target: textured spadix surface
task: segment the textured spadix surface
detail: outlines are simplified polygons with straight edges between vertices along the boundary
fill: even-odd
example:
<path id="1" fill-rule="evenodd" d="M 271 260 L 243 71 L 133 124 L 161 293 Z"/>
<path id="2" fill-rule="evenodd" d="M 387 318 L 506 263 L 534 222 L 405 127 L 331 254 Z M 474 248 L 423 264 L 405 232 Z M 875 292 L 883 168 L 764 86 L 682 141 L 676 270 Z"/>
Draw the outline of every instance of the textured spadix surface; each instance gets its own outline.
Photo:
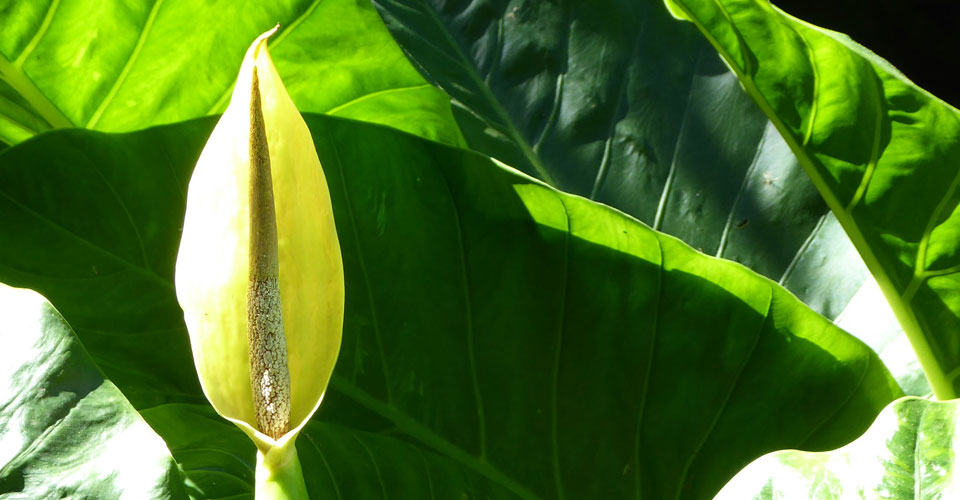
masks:
<path id="1" fill-rule="evenodd" d="M 303 424 L 316 409 L 325 390 L 339 350 L 344 295 L 342 266 L 329 195 L 310 132 L 283 86 L 266 49 L 267 32 L 253 43 L 244 59 L 231 103 L 208 139 L 190 181 L 182 241 L 177 261 L 176 288 L 191 340 L 195 362 L 205 394 L 220 414 L 236 423 L 259 443 L 267 437 L 255 432 L 257 420 L 251 381 L 251 351 L 248 346 L 248 290 L 251 274 L 251 142 L 259 133 L 251 120 L 253 95 L 258 95 L 269 158 L 277 238 L 280 295 L 290 383 L 290 429 Z"/>

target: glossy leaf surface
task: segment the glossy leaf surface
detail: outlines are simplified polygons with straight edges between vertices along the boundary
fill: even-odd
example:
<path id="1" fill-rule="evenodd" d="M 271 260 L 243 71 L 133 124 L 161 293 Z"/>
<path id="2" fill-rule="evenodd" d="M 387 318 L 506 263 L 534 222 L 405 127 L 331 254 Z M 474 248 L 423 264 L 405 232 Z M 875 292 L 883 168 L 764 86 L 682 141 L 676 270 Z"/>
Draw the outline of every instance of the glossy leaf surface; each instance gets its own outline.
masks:
<path id="1" fill-rule="evenodd" d="M 90 0 L 51 0 L 31 1 L 1 0 L 0 5 L 0 141 L 14 144 L 48 129 L 79 127 L 110 131 L 128 131 L 224 111 L 245 49 L 256 36 L 280 22 L 282 31 L 270 41 L 270 50 L 296 104 L 301 111 L 320 112 L 386 124 L 444 142 L 457 143 L 462 140 L 452 122 L 447 98 L 421 78 L 386 32 L 371 5 L 351 0 L 287 0 L 276 2 L 245 1 L 210 3 L 187 0 L 162 0 L 129 2 Z"/>
<path id="2" fill-rule="evenodd" d="M 611 205 L 664 232 L 672 234 L 706 253 L 734 260 L 786 286 L 810 306 L 832 319 L 838 317 L 867 275 L 866 269 L 780 135 L 740 87 L 735 77 L 691 25 L 674 21 L 659 0 L 608 0 L 586 3 L 492 1 L 374 0 L 393 35 L 424 74 L 452 96 L 455 114 L 470 146 L 544 180 L 557 188 Z"/>
<path id="3" fill-rule="evenodd" d="M 706 256 L 607 207 L 557 191 L 482 156 L 367 124 L 308 114 L 307 118 L 329 185 L 343 253 L 347 295 L 342 351 L 325 401 L 297 446 L 312 495 L 361 498 L 401 490 L 415 497 L 449 497 L 446 491 L 491 498 L 708 498 L 743 465 L 766 451 L 788 447 L 824 449 L 852 440 L 899 391 L 873 352 L 802 304 L 782 288 L 735 263 Z M 228 473 L 239 495 L 250 479 L 242 462 L 251 459 L 221 430 L 200 431 L 213 414 L 201 397 L 171 283 L 186 179 L 213 122 L 204 120 L 119 136 L 72 130 L 46 135 L 0 153 L 1 236 L 16 244 L 2 246 L 2 279 L 43 289 L 71 321 L 102 366 L 168 440 L 174 454 L 202 490 L 226 495 L 216 477 Z M 204 440 L 213 451 L 191 451 L 190 439 Z M 195 416 L 197 426 L 170 416 L 182 411 Z M 199 435 L 183 438 L 184 425 Z"/>
<path id="4" fill-rule="evenodd" d="M 0 283 L 0 380 L 5 390 L 0 397 L 0 495 L 4 498 L 58 498 L 97 499 L 101 498 L 188 499 L 181 474 L 163 441 L 147 424 L 113 384 L 105 378 L 61 315 L 40 295 L 30 290 L 12 288 Z"/>
<path id="5" fill-rule="evenodd" d="M 908 393 L 922 395 L 931 392 L 910 349 L 902 350 L 907 341 L 883 298 L 873 293 L 874 285 L 859 255 L 774 127 L 744 93 L 734 76 L 692 26 L 674 22 L 659 0 L 622 1 L 608 0 L 586 4 L 549 2 L 393 0 L 375 0 L 375 4 L 395 37 L 423 73 L 452 96 L 454 111 L 470 146 L 564 189 L 613 206 L 712 255 L 738 261 L 784 285 L 815 310 L 838 321 L 877 351 Z"/>
<path id="6" fill-rule="evenodd" d="M 954 470 L 955 458 L 960 450 L 960 435 L 956 431 L 960 418 L 959 402 L 938 402 L 915 398 L 906 398 L 897 401 L 886 408 L 865 434 L 852 443 L 838 450 L 820 453 L 807 453 L 795 451 L 781 451 L 762 457 L 740 472 L 717 496 L 717 500 L 767 499 L 800 500 L 833 500 L 851 498 L 880 498 L 892 500 L 955 498 L 960 494 L 960 479 Z"/>
<path id="7" fill-rule="evenodd" d="M 678 15 L 693 20 L 738 75 L 747 91 L 779 130 L 858 249 L 905 330 L 938 398 L 947 399 L 960 395 L 960 253 L 958 201 L 960 197 L 960 111 L 920 89 L 888 63 L 841 34 L 824 30 L 787 16 L 764 0 L 722 1 L 678 0 L 675 5 Z"/>

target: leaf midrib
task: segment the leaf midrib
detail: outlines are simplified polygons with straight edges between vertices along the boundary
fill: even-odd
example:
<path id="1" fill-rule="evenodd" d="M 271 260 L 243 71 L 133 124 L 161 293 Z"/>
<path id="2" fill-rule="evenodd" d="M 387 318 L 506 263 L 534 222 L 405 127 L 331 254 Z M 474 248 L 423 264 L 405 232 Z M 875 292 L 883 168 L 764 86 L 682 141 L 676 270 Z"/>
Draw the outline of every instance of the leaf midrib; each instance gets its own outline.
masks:
<path id="1" fill-rule="evenodd" d="M 383 403 L 362 389 L 343 379 L 335 373 L 331 378 L 330 388 L 365 408 L 395 424 L 399 430 L 429 447 L 491 480 L 526 500 L 539 500 L 540 497 L 498 469 L 489 462 L 480 460 L 462 448 L 450 442 L 438 435 L 432 430 L 393 406 Z"/>
<path id="2" fill-rule="evenodd" d="M 533 150 L 531 145 L 527 143 L 509 115 L 504 109 L 499 100 L 493 95 L 492 91 L 480 77 L 474 69 L 473 63 L 463 52 L 460 46 L 450 33 L 432 6 L 425 0 L 419 0 L 425 12 L 443 35 L 446 42 L 465 69 L 466 73 L 483 95 L 506 128 L 506 133 L 519 147 L 524 156 L 545 182 L 553 186 L 557 186 L 556 182 L 543 164 L 539 156 Z"/>
<path id="3" fill-rule="evenodd" d="M 13 63 L 0 52 L 0 75 L 39 115 L 43 119 L 53 128 L 68 128 L 75 127 L 73 123 L 39 88 L 36 84 L 25 72 L 22 67 Z M 14 120 L 5 117 L 10 121 Z"/>
<path id="4" fill-rule="evenodd" d="M 36 32 L 18 56 L 11 62 L 0 52 L 0 76 L 5 76 L 7 83 L 27 101 L 40 116 L 44 120 L 54 128 L 65 128 L 73 126 L 72 122 L 44 95 L 25 72 L 23 66 L 26 60 L 33 52 L 45 35 L 59 6 L 60 0 L 53 0 Z M 34 130 L 8 116 L 2 116 L 6 121 L 32 135 L 37 135 L 40 131 Z"/>

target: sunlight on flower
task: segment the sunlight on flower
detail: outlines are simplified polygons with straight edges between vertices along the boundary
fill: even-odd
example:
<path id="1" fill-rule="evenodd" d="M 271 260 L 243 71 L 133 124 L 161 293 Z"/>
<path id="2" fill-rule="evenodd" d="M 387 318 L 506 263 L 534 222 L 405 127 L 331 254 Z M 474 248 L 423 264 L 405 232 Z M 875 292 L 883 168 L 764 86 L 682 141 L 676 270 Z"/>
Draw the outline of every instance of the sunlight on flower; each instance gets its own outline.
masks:
<path id="1" fill-rule="evenodd" d="M 329 194 L 309 130 L 281 82 L 267 50 L 267 40 L 280 26 L 255 39 L 244 58 L 230 104 L 209 138 L 190 181 L 183 235 L 177 262 L 176 289 L 190 335 L 195 363 L 205 394 L 218 413 L 240 427 L 258 446 L 258 498 L 261 491 L 261 475 L 282 474 L 293 468 L 300 474 L 293 441 L 320 404 L 339 352 L 344 304 L 343 269 Z M 292 498 L 298 495 L 274 496 L 267 498 Z"/>

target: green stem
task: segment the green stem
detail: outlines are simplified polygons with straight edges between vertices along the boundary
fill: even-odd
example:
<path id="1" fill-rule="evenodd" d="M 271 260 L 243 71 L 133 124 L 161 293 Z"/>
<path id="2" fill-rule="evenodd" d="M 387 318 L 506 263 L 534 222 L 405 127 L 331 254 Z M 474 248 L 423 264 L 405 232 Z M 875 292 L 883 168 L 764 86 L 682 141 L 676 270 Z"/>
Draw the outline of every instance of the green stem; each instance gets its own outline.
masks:
<path id="1" fill-rule="evenodd" d="M 309 500 L 300 463 L 294 444 L 291 440 L 287 445 L 270 449 L 266 454 L 258 450 L 257 454 L 255 500 Z"/>

